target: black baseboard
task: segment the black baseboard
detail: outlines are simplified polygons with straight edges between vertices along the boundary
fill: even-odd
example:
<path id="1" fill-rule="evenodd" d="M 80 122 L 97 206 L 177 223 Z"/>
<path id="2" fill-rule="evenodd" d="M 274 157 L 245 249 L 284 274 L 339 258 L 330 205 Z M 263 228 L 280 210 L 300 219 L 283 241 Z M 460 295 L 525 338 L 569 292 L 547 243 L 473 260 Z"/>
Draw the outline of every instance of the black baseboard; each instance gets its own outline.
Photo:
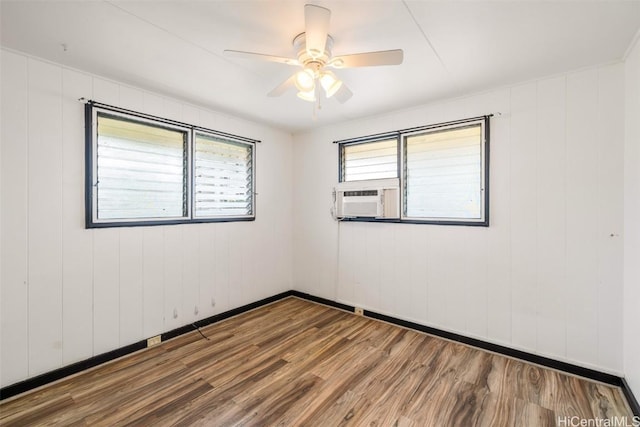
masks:
<path id="1" fill-rule="evenodd" d="M 355 308 L 356 307 L 330 300 L 320 297 L 294 290 L 295 291 L 291 291 L 291 295 L 307 300 L 340 309 L 351 312 L 354 312 Z"/>
<path id="2" fill-rule="evenodd" d="M 63 367 L 28 379 L 2 388 L 0 391 L 0 400 L 3 400 L 58 380 L 63 378 L 132 353 L 147 347 L 147 342 L 144 340 L 90 358 Z"/>
<path id="3" fill-rule="evenodd" d="M 621 388 L 626 398 L 628 403 L 632 410 L 635 416 L 640 417 L 640 405 L 634 395 L 627 382 L 625 378 L 621 378 L 622 384 Z"/>
<path id="4" fill-rule="evenodd" d="M 147 347 L 147 341 L 143 340 L 138 342 L 63 367 L 28 379 L 2 388 L 0 390 L 0 401 L 31 390 L 36 388 L 88 369 L 124 356 Z M 287 297 L 293 295 L 292 291 L 287 291 L 282 293 L 203 319 L 191 324 L 161 334 L 162 341 L 164 341 L 195 330 L 202 327 L 254 309 Z"/>
<path id="5" fill-rule="evenodd" d="M 640 407 L 633 393 L 625 379 L 617 376 L 515 349 L 428 326 L 367 310 L 364 310 L 364 316 L 469 345 L 478 348 L 583 377 L 616 386 L 621 388 L 635 416 L 640 416 Z M 147 342 L 144 340 L 46 373 L 0 389 L 0 401 L 74 374 L 129 354 L 147 347 Z M 162 342 L 167 340 L 203 327 L 263 306 L 287 297 L 292 296 L 351 312 L 356 308 L 353 306 L 294 290 L 290 290 L 195 322 L 161 334 Z"/>
<path id="6" fill-rule="evenodd" d="M 400 319 L 364 309 L 364 316 L 433 335 L 496 353 L 565 372 L 608 384 L 621 388 L 635 416 L 640 416 L 640 410 L 638 403 L 624 378 L 565 362 L 500 345 L 439 329 Z M 291 295 L 304 299 L 348 311 L 353 312 L 356 307 L 293 290 Z"/>

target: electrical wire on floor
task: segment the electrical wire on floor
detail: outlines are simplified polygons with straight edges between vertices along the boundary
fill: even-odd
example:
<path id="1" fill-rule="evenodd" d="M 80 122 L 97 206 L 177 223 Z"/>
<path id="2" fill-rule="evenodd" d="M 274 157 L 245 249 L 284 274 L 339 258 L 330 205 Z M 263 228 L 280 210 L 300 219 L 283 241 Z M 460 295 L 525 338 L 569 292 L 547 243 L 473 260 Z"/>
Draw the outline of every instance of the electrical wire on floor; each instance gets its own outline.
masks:
<path id="1" fill-rule="evenodd" d="M 203 334 L 203 333 L 198 326 L 197 327 L 195 323 L 192 323 L 192 325 L 199 333 L 205 339 L 210 341 L 210 338 L 209 338 Z"/>

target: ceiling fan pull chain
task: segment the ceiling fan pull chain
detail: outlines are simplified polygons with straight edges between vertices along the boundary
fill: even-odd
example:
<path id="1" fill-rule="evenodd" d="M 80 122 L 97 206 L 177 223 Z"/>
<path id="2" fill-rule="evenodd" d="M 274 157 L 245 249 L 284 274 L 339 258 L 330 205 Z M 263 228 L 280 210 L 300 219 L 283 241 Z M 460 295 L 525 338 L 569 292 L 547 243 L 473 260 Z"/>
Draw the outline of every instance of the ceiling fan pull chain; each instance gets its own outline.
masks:
<path id="1" fill-rule="evenodd" d="M 313 102 L 313 112 L 312 117 L 313 121 L 317 121 L 318 114 L 318 110 L 322 109 L 321 108 L 320 101 L 320 96 L 319 85 L 316 85 L 314 89 L 315 95 L 315 102 Z"/>

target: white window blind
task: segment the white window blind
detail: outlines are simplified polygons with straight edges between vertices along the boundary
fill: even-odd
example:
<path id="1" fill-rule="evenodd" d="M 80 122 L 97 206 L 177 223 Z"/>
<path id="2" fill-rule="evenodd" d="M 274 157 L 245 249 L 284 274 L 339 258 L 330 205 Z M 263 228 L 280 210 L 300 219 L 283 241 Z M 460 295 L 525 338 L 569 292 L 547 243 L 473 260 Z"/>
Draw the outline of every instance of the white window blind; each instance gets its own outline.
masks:
<path id="1" fill-rule="evenodd" d="M 98 124 L 95 173 L 95 194 L 98 219 L 167 218 L 181 218 L 187 216 L 186 165 L 187 132 L 182 130 L 172 129 L 99 113 L 97 117 Z"/>
<path id="2" fill-rule="evenodd" d="M 357 144 L 344 145 L 342 156 L 342 181 L 352 181 L 387 178 L 398 178 L 398 173 L 397 138 Z"/>
<path id="3" fill-rule="evenodd" d="M 483 154 L 482 126 L 479 124 L 460 128 L 442 130 L 407 136 L 405 146 L 405 217 L 412 218 L 481 220 L 483 215 Z"/>
<path id="4" fill-rule="evenodd" d="M 253 214 L 253 144 L 227 140 L 219 137 L 198 132 L 195 137 L 194 176 L 194 201 L 195 217 L 203 218 L 217 216 L 247 216 Z"/>

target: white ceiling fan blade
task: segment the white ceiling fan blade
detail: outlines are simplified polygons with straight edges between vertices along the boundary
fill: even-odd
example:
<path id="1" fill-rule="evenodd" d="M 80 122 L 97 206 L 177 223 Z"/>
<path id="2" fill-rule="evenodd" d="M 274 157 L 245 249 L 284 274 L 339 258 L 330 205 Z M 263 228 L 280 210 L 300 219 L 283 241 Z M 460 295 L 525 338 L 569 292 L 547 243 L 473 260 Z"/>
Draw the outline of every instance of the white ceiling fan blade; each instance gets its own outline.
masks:
<path id="1" fill-rule="evenodd" d="M 282 63 L 289 65 L 300 65 L 297 59 L 276 56 L 257 53 L 241 51 L 231 50 L 224 50 L 225 56 L 230 57 L 236 57 L 246 59 L 258 60 Z"/>
<path id="2" fill-rule="evenodd" d="M 400 48 L 395 50 L 379 51 L 347 55 L 335 57 L 330 61 L 329 65 L 335 68 L 341 68 L 362 67 L 371 66 L 394 65 L 400 65 L 403 61 L 403 52 Z"/>
<path id="3" fill-rule="evenodd" d="M 319 58 L 324 54 L 329 27 L 330 18 L 331 14 L 330 10 L 316 5 L 307 4 L 305 7 L 305 27 L 306 49 L 308 54 L 314 58 Z"/>
<path id="4" fill-rule="evenodd" d="M 346 86 L 343 81 L 343 83 L 340 88 L 333 96 L 342 104 L 349 100 L 353 95 L 352 91 Z"/>
<path id="5" fill-rule="evenodd" d="M 286 80 L 271 91 L 267 94 L 267 96 L 272 97 L 276 97 L 280 96 L 285 93 L 288 89 L 295 86 L 295 79 L 296 75 L 294 74 L 291 76 Z"/>

